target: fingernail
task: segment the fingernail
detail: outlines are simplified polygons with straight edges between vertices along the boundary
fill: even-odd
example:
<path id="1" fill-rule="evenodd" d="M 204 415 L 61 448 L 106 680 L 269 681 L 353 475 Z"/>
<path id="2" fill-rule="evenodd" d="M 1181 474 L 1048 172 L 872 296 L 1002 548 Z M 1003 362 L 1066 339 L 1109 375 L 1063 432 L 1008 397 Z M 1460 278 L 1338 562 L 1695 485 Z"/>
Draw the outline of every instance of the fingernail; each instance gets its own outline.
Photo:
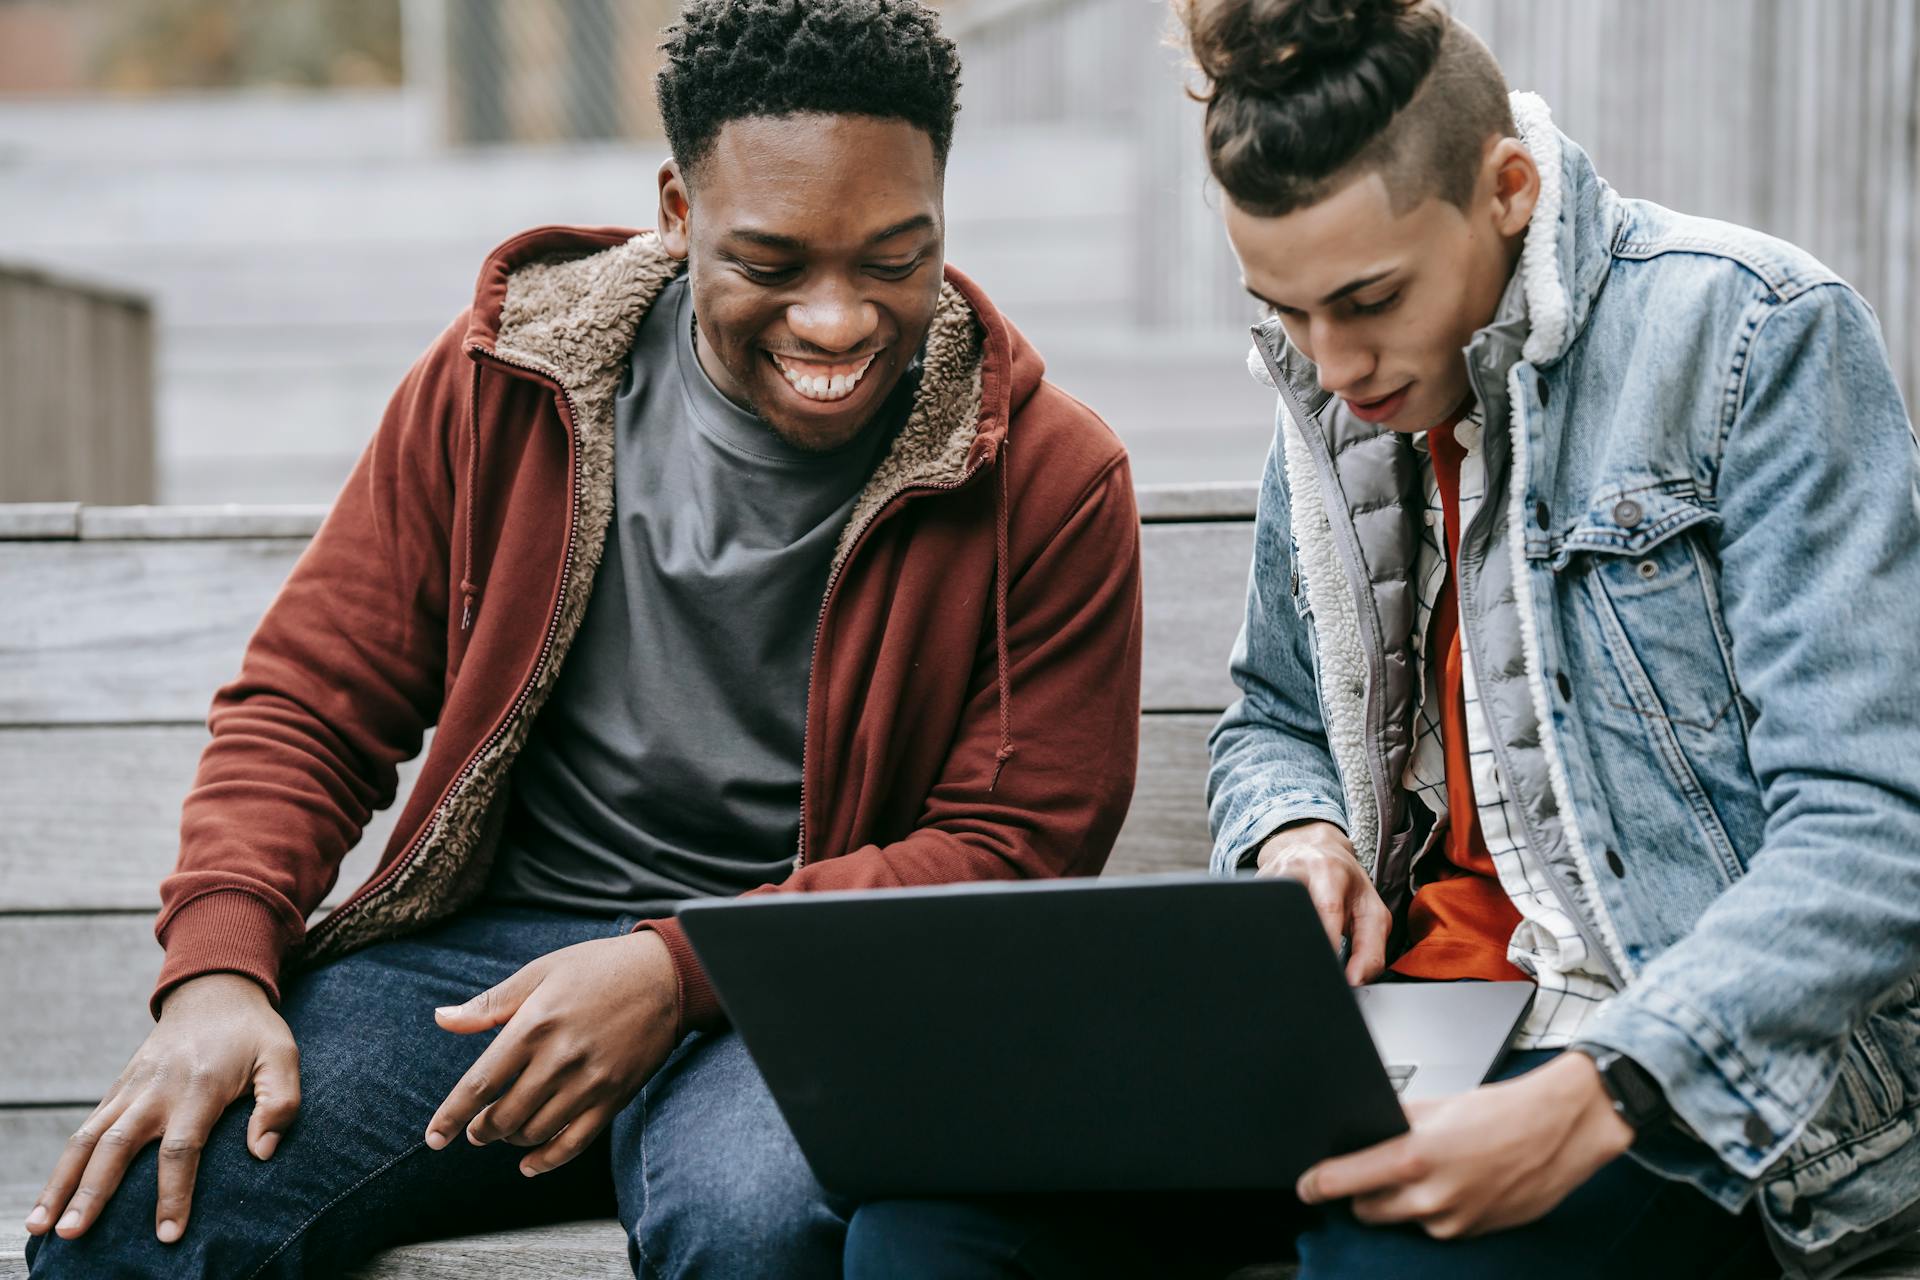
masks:
<path id="1" fill-rule="evenodd" d="M 451 1016 L 459 1011 L 460 1006 L 440 1006 L 435 1009 L 436 1016 Z"/>
<path id="2" fill-rule="evenodd" d="M 49 1218 L 48 1211 L 44 1205 L 36 1205 L 32 1210 L 26 1220 L 26 1224 L 29 1228 L 43 1226 Z"/>
<path id="3" fill-rule="evenodd" d="M 447 1142 L 446 1136 L 435 1130 L 429 1130 L 425 1137 L 426 1144 L 429 1148 L 437 1151 L 443 1148 Z"/>
<path id="4" fill-rule="evenodd" d="M 528 1164 L 521 1164 L 520 1171 L 524 1176 L 530 1178 L 538 1176 L 540 1170 Z"/>
<path id="5" fill-rule="evenodd" d="M 181 1236 L 181 1228 L 176 1221 L 170 1219 L 162 1221 L 159 1225 L 157 1233 L 159 1240 L 164 1243 L 173 1243 Z"/>
<path id="6" fill-rule="evenodd" d="M 280 1136 L 277 1132 L 269 1132 L 262 1135 L 257 1144 L 257 1158 L 263 1160 L 270 1158 L 275 1152 Z"/>
<path id="7" fill-rule="evenodd" d="M 470 1127 L 465 1133 L 465 1135 L 470 1144 L 478 1147 L 487 1145 L 486 1140 L 476 1135 Z"/>
<path id="8" fill-rule="evenodd" d="M 66 1230 L 79 1226 L 82 1218 L 77 1211 L 69 1209 L 56 1226 L 56 1230 Z"/>

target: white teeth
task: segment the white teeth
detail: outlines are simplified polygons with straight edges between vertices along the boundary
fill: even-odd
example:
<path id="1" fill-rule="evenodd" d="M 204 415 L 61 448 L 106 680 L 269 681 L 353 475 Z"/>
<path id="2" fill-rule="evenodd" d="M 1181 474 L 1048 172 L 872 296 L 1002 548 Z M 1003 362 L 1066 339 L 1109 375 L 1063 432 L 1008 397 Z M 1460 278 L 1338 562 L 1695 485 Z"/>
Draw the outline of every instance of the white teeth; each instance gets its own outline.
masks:
<path id="1" fill-rule="evenodd" d="M 777 356 L 773 356 L 776 366 L 796 391 L 810 399 L 832 401 L 845 398 L 855 390 L 876 357 L 877 353 L 862 360 L 852 372 L 832 375 L 809 375 L 800 373 Z"/>

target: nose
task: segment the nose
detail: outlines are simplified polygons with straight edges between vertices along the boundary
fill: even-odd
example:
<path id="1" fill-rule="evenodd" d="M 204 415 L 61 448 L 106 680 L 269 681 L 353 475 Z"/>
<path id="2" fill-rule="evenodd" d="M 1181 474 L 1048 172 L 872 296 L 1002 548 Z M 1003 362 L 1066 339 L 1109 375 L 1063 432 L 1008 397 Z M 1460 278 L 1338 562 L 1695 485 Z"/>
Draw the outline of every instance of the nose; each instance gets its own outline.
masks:
<path id="1" fill-rule="evenodd" d="M 1316 362 L 1320 387 L 1335 395 L 1345 395 L 1364 386 L 1377 364 L 1374 353 L 1365 345 L 1354 341 L 1336 325 L 1315 321 L 1310 325 L 1311 347 L 1309 358 Z"/>
<path id="2" fill-rule="evenodd" d="M 869 341 L 878 327 L 879 313 L 876 307 L 842 282 L 825 281 L 805 298 L 788 306 L 787 321 L 791 334 L 826 354 L 854 351 Z"/>

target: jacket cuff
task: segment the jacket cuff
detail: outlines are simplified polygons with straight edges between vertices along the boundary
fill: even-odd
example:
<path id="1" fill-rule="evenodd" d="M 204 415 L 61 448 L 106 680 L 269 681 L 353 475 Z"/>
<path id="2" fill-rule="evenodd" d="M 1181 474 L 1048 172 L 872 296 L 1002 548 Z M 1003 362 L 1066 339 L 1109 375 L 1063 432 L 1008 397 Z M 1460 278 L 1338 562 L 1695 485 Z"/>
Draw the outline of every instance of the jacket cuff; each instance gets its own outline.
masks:
<path id="1" fill-rule="evenodd" d="M 665 943 L 676 972 L 680 1021 L 676 1040 L 695 1030 L 710 1031 L 725 1027 L 727 1019 L 707 976 L 678 921 L 670 917 L 640 922 L 635 930 L 653 930 Z"/>
<path id="2" fill-rule="evenodd" d="M 188 980 L 214 972 L 236 972 L 259 983 L 276 1009 L 281 1001 L 278 980 L 285 949 L 282 920 L 270 905 L 245 890 L 218 890 L 193 898 L 174 911 L 156 932 L 166 953 L 148 1008 L 157 1021 L 165 998 L 170 991 Z"/>
<path id="3" fill-rule="evenodd" d="M 1325 821 L 1347 831 L 1345 815 L 1341 808 L 1317 797 L 1303 798 L 1297 795 L 1285 795 L 1251 811 L 1225 836 L 1216 842 L 1211 867 L 1214 875 L 1231 876 L 1250 867 L 1264 841 L 1285 826 L 1306 821 Z"/>
<path id="4" fill-rule="evenodd" d="M 1644 1068 L 1660 1085 L 1676 1122 L 1694 1136 L 1719 1166 L 1721 1176 L 1715 1177 L 1682 1154 L 1693 1144 L 1636 1144 L 1634 1154 L 1658 1167 L 1662 1150 L 1675 1159 L 1669 1174 L 1694 1183 L 1724 1207 L 1737 1211 L 1767 1169 L 1790 1148 L 1801 1126 L 1798 1119 L 1734 1049 L 1732 1041 L 1690 1007 L 1652 988 L 1626 993 L 1611 1000 L 1580 1033 L 1580 1041 L 1620 1051 Z"/>

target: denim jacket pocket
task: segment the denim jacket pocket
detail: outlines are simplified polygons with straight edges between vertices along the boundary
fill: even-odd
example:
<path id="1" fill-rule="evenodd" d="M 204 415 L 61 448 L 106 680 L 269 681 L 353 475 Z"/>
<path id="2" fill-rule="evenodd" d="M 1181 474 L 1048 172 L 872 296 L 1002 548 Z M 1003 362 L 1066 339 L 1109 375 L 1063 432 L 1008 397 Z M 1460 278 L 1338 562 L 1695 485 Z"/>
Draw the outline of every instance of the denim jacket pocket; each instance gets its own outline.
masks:
<path id="1" fill-rule="evenodd" d="M 1868 1016 L 1846 1041 L 1834 1087 L 1791 1154 L 1789 1165 L 1798 1168 L 1816 1167 L 1835 1150 L 1885 1132 L 1915 1107 L 1920 1061 L 1914 1054 L 1920 1046 L 1920 977 L 1911 978 Z"/>
<path id="2" fill-rule="evenodd" d="M 1701 734 L 1712 734 L 1740 712 L 1730 644 L 1720 612 L 1717 567 L 1710 536 L 1718 515 L 1695 498 L 1685 482 L 1609 493 L 1598 500 L 1552 548 L 1553 567 L 1581 591 L 1612 671 L 1592 672 L 1612 709 Z"/>
<path id="3" fill-rule="evenodd" d="M 1665 795 L 1680 798 L 1728 883 L 1743 874 L 1743 864 L 1718 802 L 1721 782 L 1746 770 L 1746 722 L 1731 659 L 1731 646 L 1721 616 L 1713 535 L 1718 515 L 1693 497 L 1690 485 L 1674 483 L 1608 493 L 1595 503 L 1551 551 L 1563 602 L 1578 633 L 1568 643 L 1586 672 L 1580 712 L 1589 719 L 1588 734 L 1601 751 L 1622 750 L 1639 760 L 1615 759 L 1609 767 L 1621 796 Z"/>

